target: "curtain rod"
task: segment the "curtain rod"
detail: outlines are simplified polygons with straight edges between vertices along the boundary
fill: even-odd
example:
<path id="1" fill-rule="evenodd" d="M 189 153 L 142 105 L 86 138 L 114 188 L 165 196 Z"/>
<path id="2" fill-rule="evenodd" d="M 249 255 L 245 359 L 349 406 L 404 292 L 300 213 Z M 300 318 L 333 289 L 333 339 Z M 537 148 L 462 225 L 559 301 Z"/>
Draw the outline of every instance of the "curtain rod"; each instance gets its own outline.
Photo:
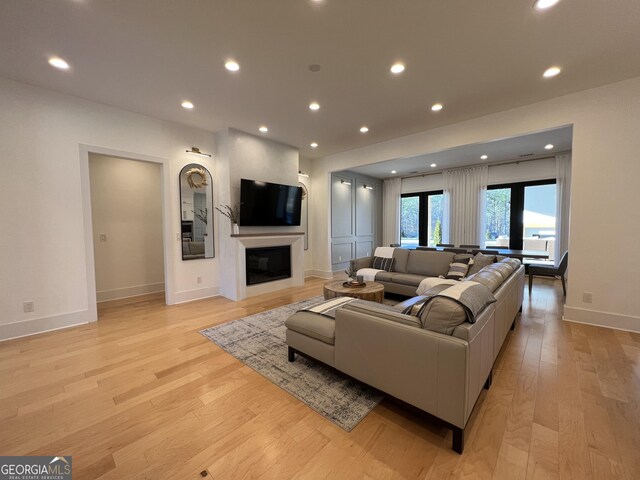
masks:
<path id="1" fill-rule="evenodd" d="M 564 154 L 571 153 L 571 150 L 559 152 L 552 156 L 544 155 L 515 160 L 499 161 L 488 163 L 484 163 L 481 165 L 492 166 L 505 165 L 522 163 L 541 160 L 554 159 L 558 156 Z M 412 178 L 423 177 L 431 175 L 442 174 L 443 171 L 448 170 L 454 170 L 468 168 L 478 166 L 478 164 L 470 164 L 463 166 L 440 170 L 438 171 L 421 173 L 405 176 L 400 177 L 402 180 Z"/>

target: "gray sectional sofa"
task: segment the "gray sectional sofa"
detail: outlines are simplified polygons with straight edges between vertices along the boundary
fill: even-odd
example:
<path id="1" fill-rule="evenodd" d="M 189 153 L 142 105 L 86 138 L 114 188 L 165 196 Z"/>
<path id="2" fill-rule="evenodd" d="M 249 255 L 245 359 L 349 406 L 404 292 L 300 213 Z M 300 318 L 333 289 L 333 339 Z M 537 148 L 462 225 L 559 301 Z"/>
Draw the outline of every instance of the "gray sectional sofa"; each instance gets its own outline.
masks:
<path id="1" fill-rule="evenodd" d="M 496 300 L 486 305 L 474 318 L 469 318 L 469 311 L 454 300 L 445 296 L 447 287 L 440 286 L 416 298 L 415 292 L 421 273 L 441 273 L 446 261 L 454 256 L 448 252 L 420 252 L 439 255 L 414 256 L 414 251 L 398 253 L 397 270 L 376 280 L 383 282 L 390 291 L 414 296 L 396 307 L 380 306 L 370 302 L 350 301 L 334 311 L 334 318 L 309 311 L 298 312 L 286 320 L 286 340 L 289 347 L 289 360 L 294 361 L 296 353 L 303 353 L 422 410 L 444 421 L 453 432 L 453 449 L 461 454 L 464 447 L 464 430 L 482 389 L 490 387 L 493 365 L 510 328 L 515 325 L 515 318 L 522 305 L 524 286 L 524 268 L 518 260 L 508 259 L 490 264 L 460 283 L 475 282 L 467 285 L 454 285 L 451 289 L 483 285 Z M 419 259 L 419 265 L 411 265 L 412 260 Z"/>

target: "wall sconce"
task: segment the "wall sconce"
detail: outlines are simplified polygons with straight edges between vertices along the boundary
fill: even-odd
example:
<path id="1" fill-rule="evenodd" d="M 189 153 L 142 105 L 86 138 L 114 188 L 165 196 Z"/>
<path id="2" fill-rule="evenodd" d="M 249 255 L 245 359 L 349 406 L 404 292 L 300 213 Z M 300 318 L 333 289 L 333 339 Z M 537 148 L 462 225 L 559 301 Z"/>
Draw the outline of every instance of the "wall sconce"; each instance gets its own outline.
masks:
<path id="1" fill-rule="evenodd" d="M 351 184 L 351 183 L 342 179 L 341 180 L 341 184 L 344 184 L 350 186 Z"/>
<path id="2" fill-rule="evenodd" d="M 364 189 L 373 190 L 373 187 L 371 186 L 369 186 L 365 184 L 363 186 Z"/>
<path id="3" fill-rule="evenodd" d="M 200 151 L 200 149 L 194 146 L 192 146 L 190 150 L 186 150 L 186 153 L 206 157 L 211 157 L 211 154 L 208 154 Z"/>
<path id="4" fill-rule="evenodd" d="M 302 177 L 307 177 L 308 179 L 309 175 L 310 174 L 304 173 L 300 170 L 298 172 L 298 175 Z"/>

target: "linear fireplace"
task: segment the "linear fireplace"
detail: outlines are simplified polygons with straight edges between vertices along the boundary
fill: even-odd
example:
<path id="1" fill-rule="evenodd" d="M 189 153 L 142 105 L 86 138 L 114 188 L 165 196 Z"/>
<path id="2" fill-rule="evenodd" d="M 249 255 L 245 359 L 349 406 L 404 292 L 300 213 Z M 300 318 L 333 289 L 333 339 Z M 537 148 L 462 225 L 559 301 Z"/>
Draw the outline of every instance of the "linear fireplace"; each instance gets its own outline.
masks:
<path id="1" fill-rule="evenodd" d="M 280 246 L 256 248 L 247 248 L 245 253 L 246 265 L 246 285 L 252 285 L 280 280 L 291 277 L 291 245 Z"/>

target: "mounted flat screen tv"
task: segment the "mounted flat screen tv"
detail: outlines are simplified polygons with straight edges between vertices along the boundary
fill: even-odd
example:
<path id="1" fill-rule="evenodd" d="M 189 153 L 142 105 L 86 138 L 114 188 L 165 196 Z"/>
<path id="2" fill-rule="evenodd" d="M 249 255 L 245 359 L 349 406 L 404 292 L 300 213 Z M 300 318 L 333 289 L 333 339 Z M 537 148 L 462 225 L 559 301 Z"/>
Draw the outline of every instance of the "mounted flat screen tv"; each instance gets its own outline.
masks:
<path id="1" fill-rule="evenodd" d="M 284 185 L 245 179 L 241 179 L 240 212 L 240 226 L 300 226 L 301 220 L 302 188 L 297 186 Z"/>

